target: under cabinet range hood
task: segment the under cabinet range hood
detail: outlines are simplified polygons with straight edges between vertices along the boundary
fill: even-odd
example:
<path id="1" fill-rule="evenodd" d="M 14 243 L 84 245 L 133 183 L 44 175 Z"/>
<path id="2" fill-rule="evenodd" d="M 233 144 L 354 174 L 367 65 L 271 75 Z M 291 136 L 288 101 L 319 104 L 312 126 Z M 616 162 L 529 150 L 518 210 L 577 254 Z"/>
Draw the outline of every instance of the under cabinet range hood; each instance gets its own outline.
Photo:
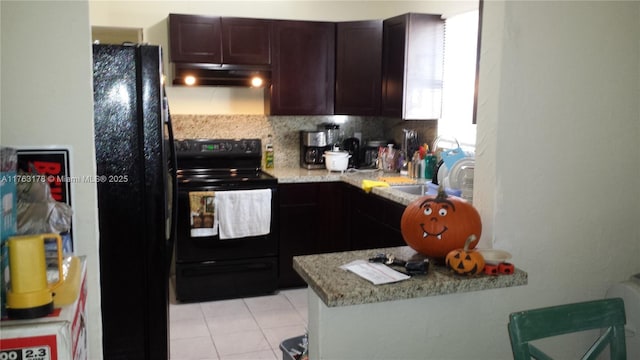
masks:
<path id="1" fill-rule="evenodd" d="M 173 63 L 173 85 L 200 86 L 229 86 L 252 87 L 265 87 L 270 84 L 271 76 L 271 67 L 268 65 L 241 65 L 219 64 L 193 63 Z"/>

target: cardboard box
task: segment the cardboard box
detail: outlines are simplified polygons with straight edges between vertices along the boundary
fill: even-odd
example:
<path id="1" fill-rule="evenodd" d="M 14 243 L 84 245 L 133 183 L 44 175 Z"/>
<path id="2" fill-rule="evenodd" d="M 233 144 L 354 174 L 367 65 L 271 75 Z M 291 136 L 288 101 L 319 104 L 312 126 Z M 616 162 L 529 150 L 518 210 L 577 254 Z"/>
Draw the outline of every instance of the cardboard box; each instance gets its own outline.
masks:
<path id="1" fill-rule="evenodd" d="M 46 317 L 30 320 L 4 320 L 0 322 L 0 359 L 58 360 L 87 360 L 87 337 L 86 314 L 87 287 L 86 280 L 86 260 L 81 256 L 82 270 L 79 295 L 73 304 L 60 308 L 56 308 L 53 314 Z"/>

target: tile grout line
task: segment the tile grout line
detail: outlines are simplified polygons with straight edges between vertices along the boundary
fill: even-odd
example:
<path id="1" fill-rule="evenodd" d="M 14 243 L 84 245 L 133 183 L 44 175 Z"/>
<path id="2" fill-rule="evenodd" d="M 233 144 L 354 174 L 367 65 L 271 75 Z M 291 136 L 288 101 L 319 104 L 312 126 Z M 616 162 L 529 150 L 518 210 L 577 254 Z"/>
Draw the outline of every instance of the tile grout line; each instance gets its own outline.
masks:
<path id="1" fill-rule="evenodd" d="M 254 308 L 256 305 L 258 309 L 252 309 L 248 301 L 249 298 L 242 298 L 242 305 L 248 312 L 260 331 L 263 339 L 267 344 L 269 353 L 274 356 L 276 360 L 280 358 L 281 350 L 278 343 L 275 348 L 273 348 L 266 331 L 272 328 L 266 328 L 258 321 L 257 314 L 260 313 L 260 308 L 259 303 L 254 304 Z M 308 324 L 299 307 L 294 303 L 298 298 L 298 292 L 294 293 L 288 296 L 286 292 L 280 291 L 275 295 L 278 302 L 282 301 L 282 297 L 284 297 L 285 303 L 301 318 L 304 330 L 307 331 Z M 219 349 L 216 345 L 215 338 L 211 324 L 207 321 L 207 317 L 205 315 L 205 310 L 203 303 L 199 303 L 197 308 L 202 321 L 204 321 L 209 337 L 208 337 L 218 359 L 223 359 Z M 268 307 L 265 313 L 269 313 L 278 310 L 276 309 L 268 310 Z M 177 302 L 171 302 L 171 305 L 177 305 Z M 267 349 L 255 350 L 256 351 L 267 351 Z M 235 356 L 243 354 L 239 354 L 229 354 Z"/>
<path id="2" fill-rule="evenodd" d="M 204 322 L 208 332 L 209 332 L 209 338 L 216 353 L 217 359 L 221 359 L 221 355 L 215 342 L 213 333 L 208 321 L 207 320 L 203 307 L 202 302 L 198 304 Z"/>
<path id="3" fill-rule="evenodd" d="M 254 313 L 247 303 L 245 298 L 243 298 L 243 302 L 248 309 L 249 312 L 256 323 L 257 324 L 264 339 L 269 345 L 271 352 L 276 356 L 276 360 L 278 358 L 276 353 L 269 342 L 269 341 L 263 327 L 260 322 L 258 322 L 257 318 L 256 318 Z M 278 292 L 278 295 L 280 295 L 280 292 Z"/>

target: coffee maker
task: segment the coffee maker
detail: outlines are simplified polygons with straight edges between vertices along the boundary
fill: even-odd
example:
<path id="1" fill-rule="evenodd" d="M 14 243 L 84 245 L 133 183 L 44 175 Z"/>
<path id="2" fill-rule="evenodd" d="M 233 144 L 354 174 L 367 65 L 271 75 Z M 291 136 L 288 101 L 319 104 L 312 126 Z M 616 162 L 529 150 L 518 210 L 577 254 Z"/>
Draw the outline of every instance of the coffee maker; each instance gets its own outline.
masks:
<path id="1" fill-rule="evenodd" d="M 348 138 L 344 140 L 343 145 L 343 149 L 347 151 L 352 156 L 349 158 L 348 167 L 351 168 L 358 168 L 360 165 L 360 142 L 358 138 L 352 137 L 353 138 Z"/>
<path id="2" fill-rule="evenodd" d="M 325 166 L 323 154 L 328 148 L 326 135 L 326 131 L 300 131 L 300 167 L 308 169 L 324 169 Z"/>

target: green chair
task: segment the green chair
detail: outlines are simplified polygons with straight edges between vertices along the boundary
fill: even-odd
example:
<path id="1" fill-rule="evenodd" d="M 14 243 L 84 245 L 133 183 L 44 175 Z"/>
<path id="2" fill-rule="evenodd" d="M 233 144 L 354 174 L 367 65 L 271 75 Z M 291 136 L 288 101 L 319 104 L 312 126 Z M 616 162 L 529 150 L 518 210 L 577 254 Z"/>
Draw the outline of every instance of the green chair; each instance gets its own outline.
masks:
<path id="1" fill-rule="evenodd" d="M 624 301 L 620 298 L 606 299 L 562 305 L 517 312 L 510 314 L 508 327 L 514 359 L 519 360 L 528 360 L 532 359 L 545 360 L 553 359 L 529 342 L 535 340 L 587 330 L 601 329 L 601 335 L 583 356 L 581 360 L 594 360 L 609 344 L 611 360 L 626 360 L 626 346 L 624 325 L 626 321 L 625 316 Z"/>

